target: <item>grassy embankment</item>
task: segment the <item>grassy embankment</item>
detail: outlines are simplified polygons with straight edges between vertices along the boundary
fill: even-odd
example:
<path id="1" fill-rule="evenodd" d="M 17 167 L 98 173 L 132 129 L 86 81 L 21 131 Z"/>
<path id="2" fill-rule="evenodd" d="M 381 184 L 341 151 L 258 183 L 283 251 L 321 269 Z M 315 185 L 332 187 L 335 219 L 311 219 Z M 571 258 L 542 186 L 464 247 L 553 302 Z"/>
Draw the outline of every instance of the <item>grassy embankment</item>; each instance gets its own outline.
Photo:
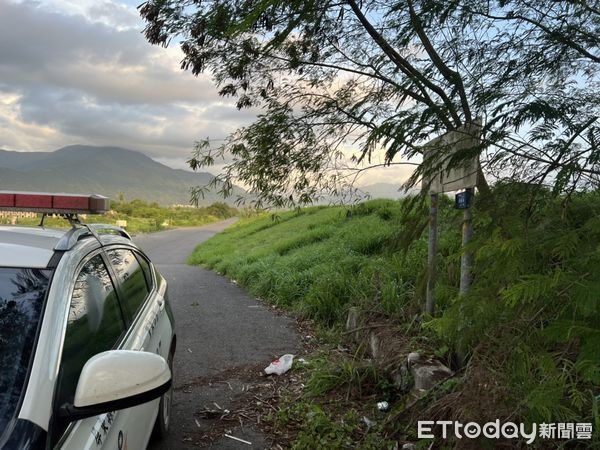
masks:
<path id="1" fill-rule="evenodd" d="M 589 422 L 600 427 L 597 402 L 600 382 L 600 227 L 600 194 L 575 194 L 569 200 L 519 186 L 499 186 L 490 199 L 479 199 L 475 211 L 475 239 L 470 246 L 475 255 L 475 274 L 470 295 L 458 297 L 461 216 L 448 200 L 441 203 L 438 281 L 436 292 L 437 312 L 434 318 L 420 316 L 425 284 L 427 207 L 402 208 L 401 202 L 373 201 L 353 207 L 312 208 L 243 221 L 198 247 L 190 258 L 191 263 L 203 264 L 237 280 L 257 296 L 314 320 L 322 331 L 324 350 L 314 355 L 305 371 L 308 382 L 300 400 L 296 399 L 273 419 L 275 425 L 293 424 L 299 428 L 295 448 L 311 448 L 312 441 L 330 449 L 349 441 L 364 448 L 385 448 L 388 439 L 415 440 L 416 418 L 486 422 L 497 419 L 528 423 Z M 334 349 L 349 338 L 341 329 L 349 306 L 357 306 L 366 314 L 388 321 L 396 333 L 406 337 L 406 347 L 399 351 L 416 350 L 439 357 L 459 374 L 417 402 L 388 383 L 387 370 L 361 358 L 361 350 L 344 355 Z M 392 409 L 386 414 L 375 411 L 374 402 L 384 399 L 392 401 Z M 368 428 L 360 421 L 365 414 L 378 423 Z M 466 355 L 466 365 L 458 368 L 456 354 Z"/>
<path id="2" fill-rule="evenodd" d="M 135 199 L 129 202 L 111 202 L 111 211 L 102 215 L 87 215 L 83 221 L 90 223 L 100 223 L 115 224 L 119 221 L 126 221 L 126 229 L 131 233 L 151 232 L 176 227 L 199 226 L 233 217 L 241 212 L 223 203 L 215 203 L 209 206 L 196 208 L 186 207 L 167 207 Z M 68 222 L 63 219 L 48 217 L 45 221 L 46 226 L 60 228 L 69 227 Z M 35 226 L 39 224 L 41 216 L 34 218 L 20 218 L 16 220 L 17 225 Z M 10 218 L 2 218 L 0 222 L 6 224 L 11 222 Z"/>

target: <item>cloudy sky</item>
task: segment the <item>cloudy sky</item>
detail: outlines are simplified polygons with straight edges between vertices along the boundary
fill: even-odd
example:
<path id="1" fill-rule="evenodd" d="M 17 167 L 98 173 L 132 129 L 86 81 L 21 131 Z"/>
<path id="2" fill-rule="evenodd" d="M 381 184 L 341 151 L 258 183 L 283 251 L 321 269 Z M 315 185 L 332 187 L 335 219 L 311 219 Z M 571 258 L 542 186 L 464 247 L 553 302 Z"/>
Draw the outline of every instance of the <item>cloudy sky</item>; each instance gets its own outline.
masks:
<path id="1" fill-rule="evenodd" d="M 45 0 L 37 1 L 0 0 L 0 149 L 26 151 L 51 151 L 70 144 L 114 145 L 144 152 L 149 156 L 172 167 L 183 168 L 195 141 L 202 138 L 221 139 L 240 126 L 251 123 L 257 111 L 246 110 L 238 111 L 231 102 L 218 96 L 215 87 L 208 76 L 196 77 L 179 69 L 182 54 L 176 45 L 166 49 L 149 45 L 141 33 L 143 25 L 136 8 L 142 0 Z M 406 176 L 406 168 L 371 171 L 363 179 L 361 184 L 377 181 L 397 182 Z"/>

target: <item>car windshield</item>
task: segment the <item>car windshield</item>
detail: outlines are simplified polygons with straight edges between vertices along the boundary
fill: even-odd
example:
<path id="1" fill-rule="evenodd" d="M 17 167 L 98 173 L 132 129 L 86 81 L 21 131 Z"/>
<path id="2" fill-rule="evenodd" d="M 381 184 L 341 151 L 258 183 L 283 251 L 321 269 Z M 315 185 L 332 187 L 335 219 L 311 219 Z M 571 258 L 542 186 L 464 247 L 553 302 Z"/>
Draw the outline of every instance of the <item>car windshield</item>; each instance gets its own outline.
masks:
<path id="1" fill-rule="evenodd" d="M 0 430 L 3 430 L 14 415 L 20 399 L 26 378 L 44 300 L 48 287 L 51 274 L 51 270 L 19 268 L 0 268 Z"/>

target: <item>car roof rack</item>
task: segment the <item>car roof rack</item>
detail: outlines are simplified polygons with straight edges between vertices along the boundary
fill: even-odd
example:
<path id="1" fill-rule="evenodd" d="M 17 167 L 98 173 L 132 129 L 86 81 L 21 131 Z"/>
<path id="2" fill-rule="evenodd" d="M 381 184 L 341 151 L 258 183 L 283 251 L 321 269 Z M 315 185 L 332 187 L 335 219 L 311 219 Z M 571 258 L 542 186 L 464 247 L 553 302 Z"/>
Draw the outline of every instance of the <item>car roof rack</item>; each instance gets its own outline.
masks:
<path id="1" fill-rule="evenodd" d="M 96 238 L 98 242 L 102 245 L 99 234 L 115 234 L 125 238 L 131 241 L 131 236 L 126 231 L 119 227 L 108 224 L 83 224 L 79 223 L 78 226 L 75 226 L 68 231 L 58 242 L 54 248 L 57 251 L 67 251 L 73 248 L 78 241 L 83 238 L 88 236 L 92 236 Z"/>

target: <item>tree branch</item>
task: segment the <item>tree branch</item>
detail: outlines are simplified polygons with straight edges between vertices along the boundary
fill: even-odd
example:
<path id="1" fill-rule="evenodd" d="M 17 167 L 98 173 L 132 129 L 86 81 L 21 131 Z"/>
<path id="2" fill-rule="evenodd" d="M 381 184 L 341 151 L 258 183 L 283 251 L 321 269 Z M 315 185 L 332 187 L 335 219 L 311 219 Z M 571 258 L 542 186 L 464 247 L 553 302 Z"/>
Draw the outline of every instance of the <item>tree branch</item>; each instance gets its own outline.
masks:
<path id="1" fill-rule="evenodd" d="M 429 97 L 424 87 L 425 86 L 435 93 L 440 97 L 454 121 L 454 126 L 450 125 L 449 131 L 461 125 L 461 121 L 452 102 L 441 88 L 433 83 L 396 51 L 391 46 L 373 26 L 368 20 L 354 0 L 347 0 L 347 2 L 367 32 L 375 42 L 403 73 L 413 80 L 424 96 Z M 436 112 L 442 121 L 448 125 L 448 119 L 438 109 Z"/>
<path id="2" fill-rule="evenodd" d="M 551 29 L 539 22 L 521 15 L 499 16 L 479 11 L 470 11 L 487 18 L 498 20 L 504 20 L 508 21 L 513 20 L 521 20 L 531 24 L 538 28 L 555 40 L 558 40 L 565 44 L 572 49 L 578 52 L 582 55 L 595 62 L 600 64 L 600 57 L 593 54 L 588 51 L 583 47 L 571 39 L 564 33 L 560 33 Z"/>
<path id="3" fill-rule="evenodd" d="M 420 20 L 414 9 L 412 0 L 408 0 L 408 4 L 411 21 L 416 32 L 432 62 L 448 82 L 456 86 L 459 94 L 466 122 L 472 122 L 472 117 L 463 82 L 459 73 L 449 68 L 443 61 L 435 49 L 424 30 Z"/>

